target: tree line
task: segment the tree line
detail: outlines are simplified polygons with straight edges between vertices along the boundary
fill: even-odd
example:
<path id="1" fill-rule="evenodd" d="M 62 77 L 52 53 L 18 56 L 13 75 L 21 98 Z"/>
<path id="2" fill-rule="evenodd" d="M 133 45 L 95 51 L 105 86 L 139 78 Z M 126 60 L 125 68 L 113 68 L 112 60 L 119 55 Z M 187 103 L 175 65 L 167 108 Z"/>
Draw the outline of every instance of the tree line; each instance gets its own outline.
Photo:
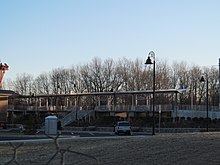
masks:
<path id="1" fill-rule="evenodd" d="M 76 65 L 69 68 L 57 68 L 48 72 L 42 73 L 36 77 L 34 77 L 30 74 L 24 73 L 19 75 L 13 80 L 7 80 L 4 85 L 4 89 L 11 89 L 22 95 L 39 94 L 66 94 L 88 92 L 97 92 L 120 91 L 131 91 L 148 90 L 152 89 L 153 83 L 153 66 L 149 65 L 145 65 L 143 60 L 138 58 L 134 60 L 130 60 L 126 58 L 123 58 L 116 61 L 110 58 L 103 60 L 97 57 L 94 57 L 91 62 L 81 65 Z M 189 65 L 185 62 L 174 62 L 170 65 L 166 60 L 160 60 L 156 59 L 156 80 L 155 89 L 170 89 L 187 88 L 192 89 L 183 96 L 181 96 L 185 104 L 190 104 L 192 99 L 193 99 L 194 104 L 205 104 L 206 100 L 206 82 L 200 82 L 201 76 L 208 80 L 208 87 L 209 101 L 210 105 L 216 106 L 219 102 L 218 97 L 218 81 L 219 75 L 218 68 L 214 66 L 208 67 L 201 67 L 197 65 Z"/>

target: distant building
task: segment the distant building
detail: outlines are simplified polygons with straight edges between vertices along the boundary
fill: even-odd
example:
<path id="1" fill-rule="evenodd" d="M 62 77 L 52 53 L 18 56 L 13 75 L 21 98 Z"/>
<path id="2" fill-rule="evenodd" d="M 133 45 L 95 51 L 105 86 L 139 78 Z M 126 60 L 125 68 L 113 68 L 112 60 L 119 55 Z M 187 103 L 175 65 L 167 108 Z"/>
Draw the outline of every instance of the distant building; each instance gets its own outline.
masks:
<path id="1" fill-rule="evenodd" d="M 0 122 L 5 122 L 6 120 L 7 111 L 9 104 L 9 98 L 17 95 L 14 91 L 8 90 L 0 90 Z"/>

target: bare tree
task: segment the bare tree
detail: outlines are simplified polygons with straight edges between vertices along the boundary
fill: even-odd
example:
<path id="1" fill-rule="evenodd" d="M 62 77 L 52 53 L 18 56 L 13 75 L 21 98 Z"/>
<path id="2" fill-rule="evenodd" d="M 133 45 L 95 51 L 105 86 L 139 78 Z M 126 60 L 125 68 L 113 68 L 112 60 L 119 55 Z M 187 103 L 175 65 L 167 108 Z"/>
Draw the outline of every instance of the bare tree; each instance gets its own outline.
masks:
<path id="1" fill-rule="evenodd" d="M 94 91 L 95 87 L 94 88 L 94 84 L 92 84 L 90 69 L 89 65 L 87 64 L 88 65 L 84 65 L 80 67 L 81 83 L 82 81 L 81 88 L 81 92 L 85 91 L 90 92 Z"/>
<path id="2" fill-rule="evenodd" d="M 51 86 L 50 85 L 49 75 L 47 73 L 43 73 L 39 75 L 34 81 L 34 87 L 37 94 L 50 94 L 51 91 L 50 90 Z"/>
<path id="3" fill-rule="evenodd" d="M 144 65 L 143 61 L 140 59 L 136 59 L 134 62 L 130 61 L 130 66 L 128 67 L 130 67 L 128 80 L 128 84 L 130 88 L 129 90 L 142 90 L 146 88 L 144 88 L 145 84 L 144 83 L 145 79 L 151 78 L 150 77 L 149 75 L 145 75 L 145 77 L 143 71 Z"/>
<path id="4" fill-rule="evenodd" d="M 52 93 L 54 94 L 58 94 L 60 90 L 61 86 L 60 80 L 61 76 L 61 73 L 59 68 L 57 69 L 51 70 L 53 71 L 49 74 L 50 78 Z"/>
<path id="5" fill-rule="evenodd" d="M 71 68 L 57 68 L 48 73 L 40 74 L 35 80 L 31 75 L 25 74 L 18 75 L 14 81 L 8 81 L 7 85 L 9 89 L 13 89 L 23 95 L 34 93 L 39 94 L 65 94 L 75 92 L 93 92 L 116 91 L 128 91 L 152 89 L 153 83 L 153 69 L 152 65 L 145 66 L 143 61 L 139 59 L 131 60 L 123 58 L 115 62 L 113 59 L 109 58 L 103 61 L 96 56 L 90 63 L 82 65 L 74 66 Z M 202 68 L 196 65 L 190 66 L 185 62 L 174 62 L 170 67 L 166 61 L 161 61 L 157 60 L 156 67 L 156 89 L 183 88 L 191 88 L 190 92 L 180 96 L 179 98 L 181 104 L 204 104 L 206 98 L 205 94 L 206 90 L 205 84 L 200 82 L 199 80 L 204 73 L 209 83 L 208 91 L 209 93 L 209 101 L 211 105 L 218 105 L 218 70 L 214 67 L 209 68 L 209 67 Z M 165 99 L 170 99 L 170 102 L 173 102 L 173 96 L 170 96 Z"/>
<path id="6" fill-rule="evenodd" d="M 173 77 L 172 78 L 172 82 L 174 86 L 174 88 L 179 88 L 183 89 L 191 87 L 190 86 L 190 81 L 191 77 L 189 75 L 190 71 L 190 67 L 188 66 L 186 62 L 182 62 L 180 63 L 174 62 L 172 66 Z M 179 98 L 179 101 L 181 105 L 188 104 L 190 104 L 191 98 L 189 94 L 181 94 Z"/>
<path id="7" fill-rule="evenodd" d="M 93 85 L 95 88 L 95 92 L 102 92 L 106 89 L 105 88 L 104 84 L 106 83 L 104 77 L 103 68 L 101 59 L 96 57 L 96 58 L 93 59 L 89 66 L 90 68 L 90 81 Z"/>
<path id="8" fill-rule="evenodd" d="M 104 83 L 105 88 L 104 86 L 105 89 L 103 90 L 108 91 L 115 91 L 115 89 L 118 85 L 117 84 L 117 76 L 118 76 L 116 71 L 116 67 L 114 62 L 113 59 L 108 59 L 104 61 L 103 68 L 103 73 L 105 85 Z"/>
<path id="9" fill-rule="evenodd" d="M 174 87 L 172 86 L 172 82 L 171 80 L 172 74 L 170 66 L 168 66 L 167 61 L 157 61 L 156 76 L 156 89 L 168 89 Z"/>
<path id="10" fill-rule="evenodd" d="M 199 88 L 201 84 L 200 85 L 200 80 L 202 73 L 202 71 L 200 67 L 198 66 L 192 66 L 189 72 L 190 82 L 190 87 L 189 85 L 190 90 L 190 94 L 189 94 L 191 97 L 191 104 L 198 104 L 198 99 L 197 95 L 198 97 Z"/>
<path id="11" fill-rule="evenodd" d="M 59 76 L 60 90 L 60 94 L 65 94 L 69 93 L 70 85 L 70 74 L 69 69 L 60 69 L 59 72 L 60 72 Z"/>
<path id="12" fill-rule="evenodd" d="M 200 90 L 200 95 L 199 104 L 206 103 L 206 93 L 208 90 L 209 100 L 209 104 L 214 105 L 218 105 L 218 75 L 219 77 L 218 69 L 217 69 L 214 67 L 208 68 L 210 67 L 205 67 L 204 66 L 203 71 L 204 69 L 203 74 L 205 81 L 205 83 L 200 83 L 201 85 Z M 206 84 L 208 80 L 208 88 L 207 90 Z"/>
<path id="13" fill-rule="evenodd" d="M 75 92 L 73 93 L 81 92 L 82 89 L 81 84 L 82 84 L 81 79 L 79 68 L 78 66 L 76 67 L 72 66 L 72 67 L 69 71 L 69 77 L 70 75 L 69 80 L 69 87 L 70 85 L 69 91 L 70 89 L 69 93 Z"/>
<path id="14" fill-rule="evenodd" d="M 117 65 L 117 73 L 119 74 L 120 78 L 121 78 L 120 83 L 118 87 L 118 90 L 125 90 L 125 91 L 129 90 L 129 86 L 128 83 L 130 75 L 130 61 L 128 59 L 124 58 L 122 59 L 120 59 Z"/>
<path id="15" fill-rule="evenodd" d="M 13 90 L 14 88 L 14 82 L 11 78 L 7 78 L 7 80 L 6 78 L 4 82 L 3 80 L 3 89 L 8 90 Z"/>
<path id="16" fill-rule="evenodd" d="M 219 73 L 218 69 L 215 67 L 211 67 L 209 74 L 208 72 L 209 76 L 208 76 L 210 80 L 209 86 L 210 85 L 209 89 L 210 93 L 210 101 L 211 105 L 215 105 L 216 107 L 218 104 L 218 98 L 219 100 L 218 92 L 219 80 L 218 82 Z"/>
<path id="17" fill-rule="evenodd" d="M 15 91 L 22 95 L 28 95 L 32 93 L 33 91 L 33 77 L 31 75 L 24 73 L 22 74 L 17 76 L 15 81 L 14 83 Z"/>

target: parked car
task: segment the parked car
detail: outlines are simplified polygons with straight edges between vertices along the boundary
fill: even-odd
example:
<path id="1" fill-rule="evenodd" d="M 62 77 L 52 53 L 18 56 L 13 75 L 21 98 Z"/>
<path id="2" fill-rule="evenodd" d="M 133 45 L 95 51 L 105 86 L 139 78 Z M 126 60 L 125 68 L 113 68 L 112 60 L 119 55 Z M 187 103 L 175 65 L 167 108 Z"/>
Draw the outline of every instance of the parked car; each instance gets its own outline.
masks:
<path id="1" fill-rule="evenodd" d="M 120 122 L 116 122 L 118 123 L 116 124 L 114 129 L 115 133 L 116 134 L 120 134 L 121 133 L 131 135 L 131 126 L 129 122 L 127 121 L 118 121 Z"/>

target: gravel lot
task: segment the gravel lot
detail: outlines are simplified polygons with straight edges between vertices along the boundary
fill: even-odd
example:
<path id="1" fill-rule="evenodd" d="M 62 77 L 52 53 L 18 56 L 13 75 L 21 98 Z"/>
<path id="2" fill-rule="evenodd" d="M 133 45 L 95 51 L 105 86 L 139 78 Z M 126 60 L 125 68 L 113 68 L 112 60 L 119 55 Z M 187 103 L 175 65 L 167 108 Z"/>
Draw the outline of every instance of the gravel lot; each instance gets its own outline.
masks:
<path id="1" fill-rule="evenodd" d="M 61 164 L 61 154 L 63 154 L 64 161 L 66 165 L 74 164 L 79 165 L 90 165 L 97 164 L 95 160 L 86 156 L 86 155 L 95 157 L 100 165 L 149 165 L 153 164 L 164 165 L 173 164 L 178 165 L 204 165 L 213 165 L 211 164 L 220 165 L 220 132 L 201 132 L 199 133 L 187 133 L 165 134 L 157 134 L 154 136 L 149 135 L 147 136 L 141 136 L 137 137 L 133 136 L 128 137 L 124 136 L 117 137 L 92 139 L 88 138 L 75 139 L 59 142 L 60 146 L 63 150 L 58 150 L 60 151 L 49 164 L 55 165 L 57 164 Z M 28 142 L 19 147 L 17 151 L 17 158 L 13 159 L 18 161 L 18 163 L 23 165 L 30 164 L 46 164 L 53 156 L 57 152 L 55 143 L 51 142 L 36 142 L 32 143 Z M 7 144 L 0 143 L 0 164 L 5 164 L 13 158 L 13 148 Z M 74 151 L 79 153 L 87 154 L 85 155 L 73 153 L 66 150 L 70 146 L 69 151 Z M 14 144 L 18 146 L 18 143 Z"/>

